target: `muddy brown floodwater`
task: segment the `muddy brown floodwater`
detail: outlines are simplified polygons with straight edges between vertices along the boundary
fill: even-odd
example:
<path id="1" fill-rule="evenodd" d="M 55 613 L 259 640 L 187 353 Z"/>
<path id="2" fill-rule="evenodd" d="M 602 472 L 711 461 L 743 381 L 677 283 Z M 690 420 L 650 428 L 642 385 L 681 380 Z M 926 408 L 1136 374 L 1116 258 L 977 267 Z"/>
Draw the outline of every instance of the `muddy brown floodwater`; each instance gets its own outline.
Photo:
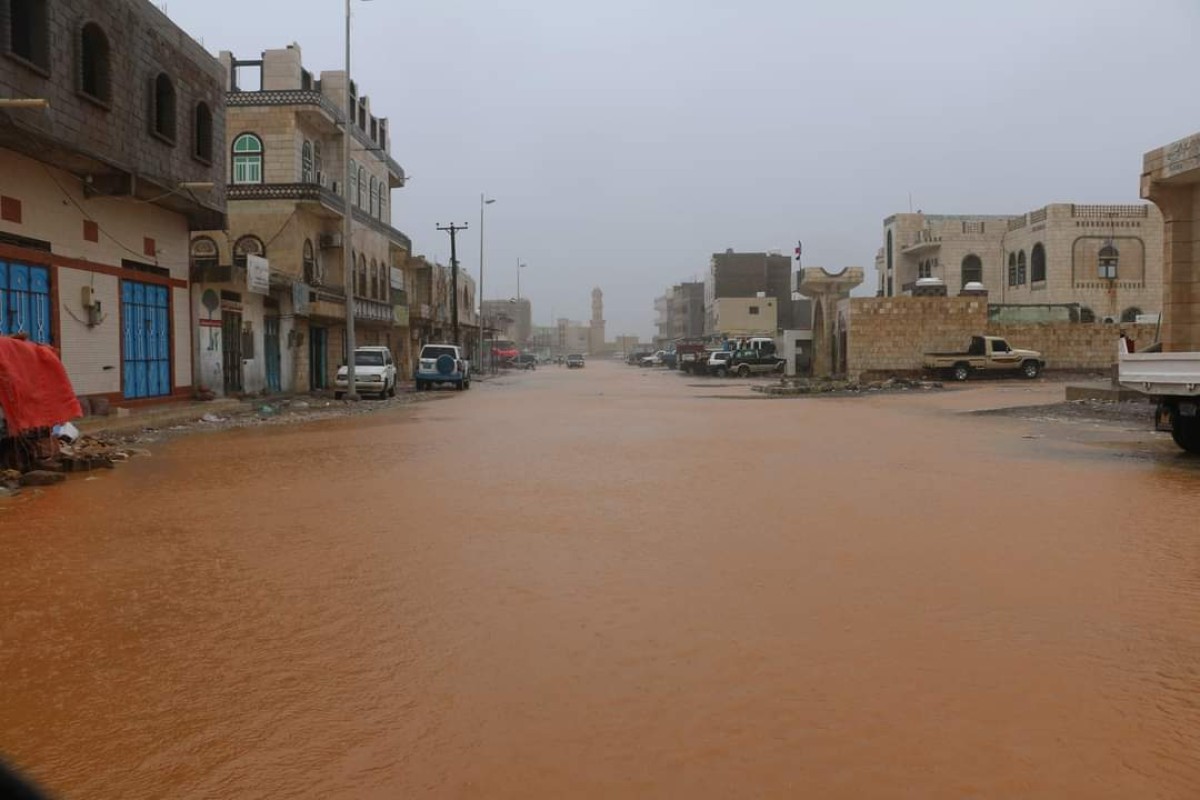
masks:
<path id="1" fill-rule="evenodd" d="M 753 797 L 874 798 L 1193 798 L 1200 789 L 1200 468 L 1151 434 L 957 413 L 990 405 L 1044 402 L 1062 390 L 1008 382 L 937 394 L 765 400 L 733 382 L 697 382 L 678 375 L 597 362 L 584 370 L 542 369 L 411 408 L 304 426 L 190 436 L 101 476 L 0 505 L 0 752 L 62 798 Z"/>

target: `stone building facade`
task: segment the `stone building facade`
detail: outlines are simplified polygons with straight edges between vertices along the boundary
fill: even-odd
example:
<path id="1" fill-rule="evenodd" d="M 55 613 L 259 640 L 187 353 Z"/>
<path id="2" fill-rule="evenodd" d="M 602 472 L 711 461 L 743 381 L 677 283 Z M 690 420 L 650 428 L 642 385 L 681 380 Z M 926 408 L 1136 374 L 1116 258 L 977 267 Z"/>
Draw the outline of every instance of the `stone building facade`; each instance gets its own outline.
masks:
<path id="1" fill-rule="evenodd" d="M 1157 314 L 1161 309 L 1162 269 L 1162 216 L 1152 205 L 1093 205 L 1058 203 L 1020 215 L 988 216 L 897 214 L 884 220 L 884 245 L 877 257 L 880 296 L 911 296 L 919 278 L 941 278 L 950 294 L 956 294 L 969 282 L 981 282 L 988 291 L 989 303 L 1011 305 L 1078 305 L 1083 319 L 1132 321 L 1142 314 Z"/>
<path id="2" fill-rule="evenodd" d="M 1164 220 L 1163 253 L 1164 310 L 1161 340 L 1165 351 L 1200 351 L 1200 133 L 1145 153 L 1141 178 L 1141 196 L 1152 201 L 1160 211 Z"/>
<path id="3" fill-rule="evenodd" d="M 48 101 L 46 107 L 0 108 L 0 334 L 24 333 L 57 347 L 78 395 L 114 404 L 144 403 L 191 395 L 193 373 L 189 303 L 188 246 L 190 230 L 224 227 L 224 107 L 219 63 L 147 0 L 12 0 L 0 3 L 0 98 Z"/>
<path id="4" fill-rule="evenodd" d="M 405 174 L 391 156 L 388 121 L 372 114 L 369 99 L 338 70 L 315 76 L 304 68 L 298 45 L 263 52 L 261 59 L 241 62 L 225 51 L 219 57 L 227 107 L 227 123 L 222 148 L 228 159 L 228 227 L 195 233 L 191 246 L 193 312 L 197 320 L 196 341 L 197 382 L 217 394 L 326 390 L 346 356 L 346 295 L 350 292 L 354 301 L 356 344 L 388 346 L 398 364 L 409 364 L 406 299 L 402 268 L 412 248 L 409 238 L 391 225 L 391 190 L 404 186 Z M 344 183 L 343 137 L 346 129 L 347 87 L 356 113 L 351 122 L 351 171 L 349 188 Z M 353 241 L 343 242 L 343 219 L 348 195 L 353 216 Z M 345 275 L 344 253 L 349 245 L 353 269 Z"/>
<path id="5" fill-rule="evenodd" d="M 712 255 L 705 279 L 705 292 L 706 334 L 716 335 L 722 333 L 716 325 L 714 302 L 717 298 L 754 298 L 761 292 L 775 300 L 778 313 L 777 324 L 782 330 L 795 328 L 795 305 L 792 301 L 793 281 L 791 257 L 776 253 L 737 253 L 729 249 L 725 252 Z"/>

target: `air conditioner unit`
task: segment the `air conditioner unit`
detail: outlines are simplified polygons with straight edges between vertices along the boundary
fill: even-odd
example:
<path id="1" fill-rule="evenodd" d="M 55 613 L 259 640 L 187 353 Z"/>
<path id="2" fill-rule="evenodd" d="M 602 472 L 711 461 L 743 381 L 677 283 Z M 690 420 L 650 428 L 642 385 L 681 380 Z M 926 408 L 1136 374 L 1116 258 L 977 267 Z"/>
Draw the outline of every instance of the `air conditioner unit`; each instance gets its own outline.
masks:
<path id="1" fill-rule="evenodd" d="M 321 234 L 319 238 L 319 245 L 321 249 L 328 249 L 341 248 L 343 241 L 342 234 L 338 233 L 332 233 L 328 234 Z"/>

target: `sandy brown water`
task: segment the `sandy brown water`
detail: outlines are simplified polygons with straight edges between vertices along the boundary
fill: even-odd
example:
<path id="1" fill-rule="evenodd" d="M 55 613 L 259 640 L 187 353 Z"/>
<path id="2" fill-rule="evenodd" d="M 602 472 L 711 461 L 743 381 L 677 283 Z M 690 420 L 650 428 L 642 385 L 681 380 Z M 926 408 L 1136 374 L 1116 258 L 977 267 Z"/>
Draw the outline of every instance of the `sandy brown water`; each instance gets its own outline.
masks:
<path id="1" fill-rule="evenodd" d="M 1200 468 L 1157 442 L 1134 458 L 1091 437 L 1023 438 L 1031 423 L 956 413 L 1038 394 L 1019 383 L 935 395 L 762 401 L 731 382 L 702 385 L 678 375 L 597 362 L 584 370 L 543 369 L 405 410 L 306 426 L 191 436 L 102 476 L 0 505 L 0 751 L 63 798 L 739 797 L 902 798 L 1186 798 L 1200 796 Z"/>

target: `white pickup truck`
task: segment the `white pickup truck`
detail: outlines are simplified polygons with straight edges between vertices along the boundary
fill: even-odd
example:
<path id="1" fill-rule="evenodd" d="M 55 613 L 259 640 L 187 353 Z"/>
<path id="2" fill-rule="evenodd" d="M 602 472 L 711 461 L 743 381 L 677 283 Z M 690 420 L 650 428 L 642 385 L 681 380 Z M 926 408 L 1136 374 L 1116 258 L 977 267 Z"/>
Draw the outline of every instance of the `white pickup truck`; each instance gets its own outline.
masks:
<path id="1" fill-rule="evenodd" d="M 1130 352 L 1128 341 L 1123 336 L 1120 340 L 1118 363 L 1118 381 L 1122 386 L 1157 398 L 1156 429 L 1170 431 L 1176 444 L 1190 453 L 1200 454 L 1200 352 Z"/>

